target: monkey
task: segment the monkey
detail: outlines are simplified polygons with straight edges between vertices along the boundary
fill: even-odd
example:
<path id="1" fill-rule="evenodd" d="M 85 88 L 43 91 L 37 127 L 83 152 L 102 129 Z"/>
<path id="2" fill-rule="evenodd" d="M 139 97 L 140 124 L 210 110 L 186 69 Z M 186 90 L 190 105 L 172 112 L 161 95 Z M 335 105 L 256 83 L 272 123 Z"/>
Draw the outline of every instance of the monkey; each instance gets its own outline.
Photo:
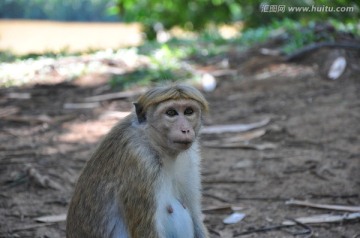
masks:
<path id="1" fill-rule="evenodd" d="M 134 109 L 132 113 L 114 126 L 102 140 L 87 163 L 78 179 L 73 196 L 70 202 L 67 216 L 66 233 L 67 238 L 208 238 L 208 233 L 203 221 L 201 211 L 201 190 L 199 132 L 203 121 L 203 117 L 209 110 L 208 103 L 200 91 L 191 86 L 179 84 L 177 85 L 156 87 L 145 92 L 134 104 Z"/>

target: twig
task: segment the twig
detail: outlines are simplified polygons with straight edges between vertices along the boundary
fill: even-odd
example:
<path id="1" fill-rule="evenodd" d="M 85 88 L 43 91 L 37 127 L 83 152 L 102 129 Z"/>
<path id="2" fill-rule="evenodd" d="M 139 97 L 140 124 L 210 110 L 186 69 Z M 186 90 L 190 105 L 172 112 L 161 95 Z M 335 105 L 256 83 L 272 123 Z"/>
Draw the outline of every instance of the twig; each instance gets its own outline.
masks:
<path id="1" fill-rule="evenodd" d="M 121 99 L 132 97 L 136 96 L 144 92 L 144 90 L 139 90 L 137 91 L 130 91 L 124 92 L 112 93 L 95 96 L 85 98 L 84 101 L 89 102 L 97 102 L 110 100 Z"/>
<path id="2" fill-rule="evenodd" d="M 289 227 L 290 226 L 295 226 L 297 225 L 305 229 L 300 232 L 292 233 L 294 232 L 292 232 L 287 231 L 293 235 L 299 235 L 310 234 L 306 237 L 309 238 L 312 236 L 312 229 L 308 226 L 294 219 L 289 219 L 289 220 L 293 221 L 292 225 L 286 224 L 269 226 L 259 227 L 261 228 L 252 229 L 234 234 L 233 237 L 236 237 L 250 234 L 255 233 L 262 232 L 266 232 L 271 231 L 278 230 Z"/>
<path id="3" fill-rule="evenodd" d="M 204 213 L 219 212 L 227 212 L 227 213 L 232 211 L 231 205 L 225 205 L 221 206 L 211 207 L 203 208 L 202 211 Z"/>
<path id="4" fill-rule="evenodd" d="M 349 49 L 360 50 L 360 44 L 350 43 L 346 43 L 338 42 L 340 43 L 326 42 L 320 42 L 322 43 L 317 43 L 306 46 L 292 54 L 288 55 L 284 60 L 289 62 L 290 61 L 294 61 L 300 58 L 306 54 L 319 49 L 322 48 L 340 48 Z"/>
<path id="5" fill-rule="evenodd" d="M 215 143 L 203 143 L 203 146 L 206 147 L 212 148 L 227 149 L 246 149 L 259 150 L 263 150 L 276 149 L 277 147 L 277 145 L 272 143 L 252 144 L 248 143 L 221 143 L 223 144 Z"/>
<path id="6" fill-rule="evenodd" d="M 209 232 L 218 236 L 221 237 L 221 233 L 211 228 L 208 228 L 208 230 Z"/>
<path id="7" fill-rule="evenodd" d="M 341 211 L 356 212 L 360 212 L 360 206 L 351 206 L 337 205 L 321 204 L 317 204 L 305 201 L 291 200 L 285 202 L 285 204 L 289 205 L 293 205 L 310 207 L 322 209 L 335 210 Z"/>
<path id="8" fill-rule="evenodd" d="M 65 103 L 63 106 L 64 109 L 91 109 L 96 108 L 100 106 L 100 103 L 98 102 L 90 102 L 88 103 Z"/>
<path id="9" fill-rule="evenodd" d="M 220 125 L 216 125 L 204 127 L 201 131 L 202 134 L 217 134 L 235 132 L 244 132 L 258 128 L 265 126 L 270 123 L 270 118 L 266 118 L 261 121 L 247 124 L 240 124 Z"/>
<path id="10" fill-rule="evenodd" d="M 217 179 L 213 180 L 203 180 L 202 183 L 207 184 L 229 184 L 246 183 L 255 183 L 258 181 L 254 180 L 232 180 Z"/>
<path id="11" fill-rule="evenodd" d="M 261 227 L 256 229 L 252 229 L 242 232 L 236 233 L 232 236 L 235 237 L 251 234 L 253 233 L 264 232 L 276 230 L 278 230 L 289 226 L 285 225 L 275 225 L 273 226 Z"/>
<path id="12" fill-rule="evenodd" d="M 288 198 L 274 197 L 238 197 L 235 199 L 242 200 L 247 200 L 264 201 L 276 201 L 283 202 L 289 200 Z"/>
<path id="13" fill-rule="evenodd" d="M 49 123 L 49 124 L 53 122 L 52 118 L 46 115 L 37 115 L 39 116 L 24 115 L 20 116 L 13 115 L 9 116 L 2 118 L 2 120 L 9 121 L 32 124 L 32 123 L 36 124 L 43 123 Z"/>
<path id="14" fill-rule="evenodd" d="M 310 194 L 312 199 L 321 199 L 325 198 L 338 199 L 342 199 L 355 198 L 359 198 L 359 194 L 350 194 L 340 195 L 324 194 Z"/>
<path id="15" fill-rule="evenodd" d="M 341 215 L 326 214 L 316 215 L 313 216 L 296 218 L 297 221 L 305 224 L 318 223 L 327 223 L 342 222 L 348 220 L 360 219 L 360 212 L 356 212 L 354 213 L 345 213 Z M 291 221 L 285 221 L 281 224 L 286 225 L 294 225 L 295 223 Z"/>
<path id="16" fill-rule="evenodd" d="M 0 156 L 2 156 L 6 158 L 11 157 L 15 157 L 22 156 L 20 157 L 32 156 L 36 155 L 36 151 L 29 149 L 23 149 L 19 148 L 16 150 L 11 150 L 5 151 L 2 153 L 0 153 Z"/>
<path id="17" fill-rule="evenodd" d="M 21 110 L 17 107 L 10 106 L 0 109 L 0 118 L 10 116 L 8 115 L 13 115 L 19 112 Z"/>
<path id="18" fill-rule="evenodd" d="M 229 203 L 230 203 L 230 201 L 226 199 L 212 194 L 206 193 L 204 191 L 203 196 L 204 196 L 212 198 L 222 202 Z"/>
<path id="19" fill-rule="evenodd" d="M 46 223 L 42 224 L 35 224 L 23 226 L 11 229 L 10 231 L 1 231 L 0 233 L 6 233 L 10 232 L 10 233 L 22 231 L 27 230 L 29 230 L 42 227 L 54 225 L 56 223 Z"/>
<path id="20" fill-rule="evenodd" d="M 10 93 L 6 95 L 8 97 L 6 98 L 15 99 L 31 99 L 31 93 L 20 93 L 12 92 L 14 93 Z"/>
<path id="21" fill-rule="evenodd" d="M 221 212 L 230 213 L 228 212 L 238 211 L 243 209 L 242 207 L 230 204 L 226 204 L 228 205 L 224 205 L 208 207 L 202 209 L 202 212 L 207 213 L 217 213 Z"/>
<path id="22" fill-rule="evenodd" d="M 293 233 L 295 232 L 290 232 L 291 234 L 295 236 L 298 235 L 307 235 L 306 238 L 310 238 L 312 236 L 313 232 L 310 226 L 307 225 L 292 218 L 286 218 L 291 221 L 292 221 L 296 224 L 305 229 L 306 230 L 303 230 L 299 232 Z"/>

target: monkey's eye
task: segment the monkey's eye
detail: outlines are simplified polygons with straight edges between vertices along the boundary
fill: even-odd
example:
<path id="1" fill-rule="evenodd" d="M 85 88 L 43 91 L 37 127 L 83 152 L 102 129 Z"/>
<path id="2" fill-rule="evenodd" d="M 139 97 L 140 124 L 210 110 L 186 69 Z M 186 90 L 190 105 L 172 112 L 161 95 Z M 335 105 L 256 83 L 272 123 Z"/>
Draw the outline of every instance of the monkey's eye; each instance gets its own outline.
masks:
<path id="1" fill-rule="evenodd" d="M 194 113 L 193 109 L 189 107 L 190 108 L 186 108 L 184 112 L 185 115 L 189 115 L 188 116 L 193 114 Z"/>
<path id="2" fill-rule="evenodd" d="M 174 117 L 174 116 L 178 115 L 177 111 L 174 109 L 169 109 L 166 111 L 166 115 L 170 117 Z"/>

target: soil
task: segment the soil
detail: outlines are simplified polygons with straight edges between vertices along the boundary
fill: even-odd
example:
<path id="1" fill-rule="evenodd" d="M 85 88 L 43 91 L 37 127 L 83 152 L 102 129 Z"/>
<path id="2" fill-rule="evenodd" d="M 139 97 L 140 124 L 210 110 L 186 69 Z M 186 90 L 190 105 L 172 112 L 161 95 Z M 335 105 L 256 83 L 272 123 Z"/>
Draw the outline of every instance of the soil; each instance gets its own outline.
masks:
<path id="1" fill-rule="evenodd" d="M 333 81 L 323 80 L 316 68 L 298 64 L 286 64 L 270 58 L 266 61 L 257 55 L 246 55 L 246 59 L 232 55 L 229 59 L 230 69 L 237 70 L 236 76 L 222 76 L 218 78 L 218 85 L 214 92 L 203 92 L 210 103 L 211 111 L 204 121 L 205 125 L 249 123 L 270 119 L 270 123 L 263 127 L 266 133 L 247 142 L 254 146 L 231 148 L 208 147 L 209 144 L 244 135 L 243 133 L 232 133 L 202 136 L 203 207 L 205 223 L 213 237 L 310 237 L 306 231 L 312 231 L 311 237 L 335 238 L 343 237 L 351 238 L 360 237 L 360 220 L 305 225 L 257 231 L 242 236 L 241 232 L 278 225 L 287 219 L 323 214 L 345 214 L 345 211 L 323 210 L 313 208 L 287 205 L 287 200 L 306 200 L 314 203 L 359 206 L 360 201 L 360 81 L 354 76 Z M 121 112 L 131 111 L 135 97 L 119 100 L 108 100 L 86 109 L 64 109 L 66 103 L 82 102 L 84 98 L 109 92 L 103 76 L 91 75 L 78 81 L 42 84 L 0 89 L 0 237 L 65 237 L 65 221 L 42 223 L 36 221 L 37 217 L 65 214 L 78 176 L 99 140 L 122 116 Z M 228 204 L 241 208 L 238 212 L 246 214 L 245 218 L 236 224 L 226 225 L 222 221 L 233 212 L 228 209 L 216 209 Z M 244 73 L 238 71 L 245 67 L 250 70 Z M 264 149 L 260 145 L 266 145 L 272 145 Z"/>

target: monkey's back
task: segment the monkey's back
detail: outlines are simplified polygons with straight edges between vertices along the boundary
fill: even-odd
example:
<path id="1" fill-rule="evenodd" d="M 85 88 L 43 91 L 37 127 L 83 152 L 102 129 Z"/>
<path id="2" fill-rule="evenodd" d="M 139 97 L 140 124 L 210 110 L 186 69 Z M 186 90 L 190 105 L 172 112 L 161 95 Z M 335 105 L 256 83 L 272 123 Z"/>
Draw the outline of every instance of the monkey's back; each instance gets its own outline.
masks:
<path id="1" fill-rule="evenodd" d="M 136 234 L 138 231 L 134 228 L 139 224 L 128 224 L 124 217 L 133 216 L 128 220 L 141 222 L 145 220 L 151 223 L 155 205 L 153 190 L 155 179 L 160 167 L 156 154 L 147 144 L 140 127 L 135 125 L 133 115 L 130 115 L 112 129 L 105 137 L 99 145 L 83 170 L 79 178 L 69 207 L 67 221 L 67 238 L 90 237 L 114 237 L 123 234 L 119 237 L 129 237 L 123 233 Z M 127 191 L 129 184 L 133 191 Z M 126 231 L 126 226 L 134 229 Z M 155 237 L 155 235 L 149 234 L 149 237 Z M 149 212 L 144 213 L 142 209 Z M 138 194 L 135 196 L 130 196 L 134 194 Z"/>

